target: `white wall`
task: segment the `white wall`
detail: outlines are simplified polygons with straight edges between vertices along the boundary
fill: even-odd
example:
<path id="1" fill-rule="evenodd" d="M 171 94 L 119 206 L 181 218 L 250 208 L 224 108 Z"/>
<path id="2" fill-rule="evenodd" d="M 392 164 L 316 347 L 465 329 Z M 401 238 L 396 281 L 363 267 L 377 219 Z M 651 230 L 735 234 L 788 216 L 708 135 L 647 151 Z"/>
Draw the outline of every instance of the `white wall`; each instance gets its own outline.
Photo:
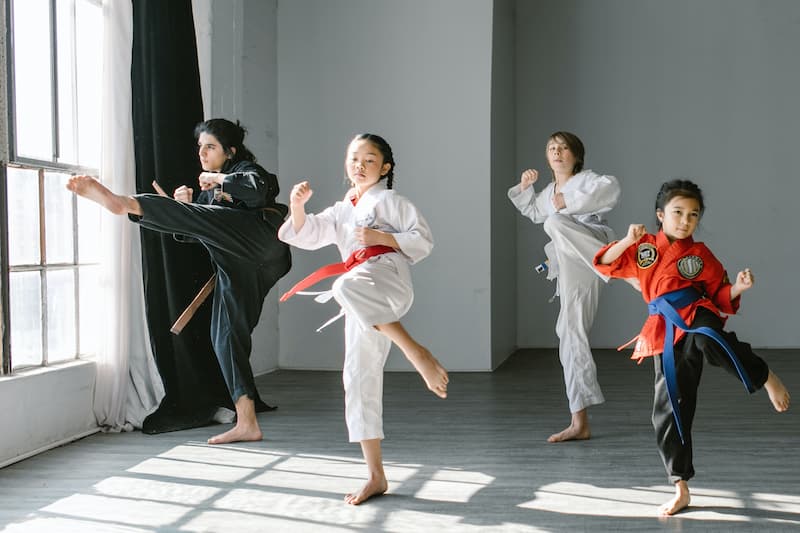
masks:
<path id="1" fill-rule="evenodd" d="M 415 337 L 428 346 L 449 370 L 485 370 L 490 368 L 490 215 L 489 211 L 492 3 L 488 0 L 417 0 L 401 2 L 386 0 L 295 0 L 278 3 L 278 46 L 279 174 L 285 195 L 296 181 L 308 177 L 315 192 L 307 207 L 314 213 L 342 198 L 346 190 L 343 181 L 344 149 L 354 134 L 367 131 L 384 135 L 392 146 L 397 160 L 396 189 L 416 203 L 431 225 L 436 243 L 432 256 L 412 268 L 416 302 L 403 322 Z M 343 359 L 342 322 L 316 334 L 315 328 L 339 310 L 332 302 L 324 306 L 304 297 L 296 297 L 280 306 L 280 367 L 289 368 L 339 369 Z M 315 252 L 295 251 L 293 271 L 280 283 L 282 290 L 324 263 L 339 259 L 333 247 Z M 399 353 L 392 352 L 387 369 L 410 369 Z"/>
<path id="2" fill-rule="evenodd" d="M 580 135 L 587 146 L 587 167 L 620 177 L 623 189 L 622 204 L 610 214 L 610 222 L 619 235 L 633 222 L 645 223 L 654 231 L 654 199 L 661 182 L 671 177 L 686 176 L 695 179 L 705 191 L 707 209 L 695 238 L 706 242 L 733 276 L 744 267 L 753 268 L 757 285 L 743 296 L 741 314 L 727 323 L 744 339 L 758 347 L 795 347 L 800 345 L 800 330 L 793 326 L 796 314 L 790 306 L 797 296 L 796 198 L 800 195 L 800 180 L 796 178 L 797 125 L 800 121 L 797 91 L 800 81 L 795 52 L 800 48 L 800 4 L 789 0 L 763 1 L 739 0 L 675 0 L 669 3 L 656 0 L 545 0 L 516 2 L 517 74 L 517 172 L 506 185 L 514 184 L 521 170 L 531 165 L 546 170 L 543 147 L 549 132 L 565 128 Z M 547 304 L 554 287 L 529 269 L 543 257 L 543 229 L 518 216 L 518 286 L 518 342 L 520 346 L 556 346 L 554 330 L 557 303 Z M 601 295 L 600 313 L 591 336 L 594 347 L 616 347 L 638 332 L 646 312 L 642 298 L 617 281 Z"/>
<path id="3" fill-rule="evenodd" d="M 0 468 L 55 446 L 66 443 L 97 431 L 97 427 L 92 407 L 96 368 L 94 361 L 79 361 L 68 364 L 30 370 L 10 376 L 0 377 L 0 405 L 6 407 L 0 421 Z"/>

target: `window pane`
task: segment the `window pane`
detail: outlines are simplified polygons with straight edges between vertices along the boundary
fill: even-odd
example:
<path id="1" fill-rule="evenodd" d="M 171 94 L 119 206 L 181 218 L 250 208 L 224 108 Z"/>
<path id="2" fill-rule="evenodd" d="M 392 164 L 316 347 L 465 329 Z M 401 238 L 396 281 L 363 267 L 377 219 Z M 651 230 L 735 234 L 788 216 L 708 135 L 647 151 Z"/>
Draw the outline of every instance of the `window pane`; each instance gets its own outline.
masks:
<path id="1" fill-rule="evenodd" d="M 42 365 L 42 340 L 40 274 L 36 272 L 11 272 L 9 276 L 10 280 L 9 295 L 10 303 L 11 347 L 12 363 L 15 368 L 22 366 L 37 365 Z"/>
<path id="2" fill-rule="evenodd" d="M 78 164 L 93 168 L 100 168 L 100 131 L 101 125 L 100 114 L 102 102 L 101 88 L 103 19 L 101 6 L 82 0 L 78 0 L 76 7 L 76 44 L 77 64 L 76 68 L 78 133 Z"/>
<path id="3" fill-rule="evenodd" d="M 98 354 L 100 333 L 98 325 L 100 324 L 101 286 L 99 279 L 100 271 L 99 267 L 84 267 L 79 269 L 80 315 L 80 333 L 79 354 Z"/>
<path id="4" fill-rule="evenodd" d="M 19 265 L 32 265 L 40 263 L 39 206 L 39 188 L 38 171 L 34 170 L 7 167 L 8 197 L 9 253 L 9 261 L 12 266 Z"/>
<path id="5" fill-rule="evenodd" d="M 97 203 L 80 198 L 79 197 L 77 202 L 78 212 L 78 263 L 82 264 L 93 263 L 98 263 L 100 260 L 100 228 L 102 209 Z"/>
<path id="6" fill-rule="evenodd" d="M 51 104 L 52 100 L 51 81 L 51 65 L 49 15 L 49 2 L 45 0 L 13 0 L 14 55 L 16 138 L 17 153 L 22 156 L 51 160 L 53 156 Z"/>
<path id="7" fill-rule="evenodd" d="M 44 179 L 45 231 L 46 241 L 46 264 L 74 263 L 72 202 L 73 194 L 68 191 L 65 186 L 68 175 L 58 173 L 46 172 Z"/>
<path id="8" fill-rule="evenodd" d="M 47 321 L 48 358 L 49 363 L 75 358 L 76 352 L 76 316 L 74 270 L 68 269 L 66 270 L 55 270 L 46 272 L 47 286 Z"/>
<path id="9" fill-rule="evenodd" d="M 57 33 L 58 110 L 59 118 L 59 161 L 73 164 L 77 162 L 77 145 L 76 132 L 77 128 L 76 113 L 75 76 L 75 67 L 74 63 L 75 53 L 74 0 L 57 0 L 56 5 Z"/>

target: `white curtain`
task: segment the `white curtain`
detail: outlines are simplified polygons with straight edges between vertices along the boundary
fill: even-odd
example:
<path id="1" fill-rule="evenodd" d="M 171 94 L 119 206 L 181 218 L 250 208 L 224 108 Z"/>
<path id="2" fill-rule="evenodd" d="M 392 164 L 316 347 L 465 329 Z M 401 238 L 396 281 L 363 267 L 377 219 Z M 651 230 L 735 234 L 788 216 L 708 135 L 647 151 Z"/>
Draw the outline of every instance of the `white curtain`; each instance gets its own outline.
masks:
<path id="1" fill-rule="evenodd" d="M 111 432 L 140 428 L 145 417 L 156 409 L 164 395 L 163 385 L 153 360 L 146 323 L 142 279 L 139 228 L 125 217 L 111 215 L 104 211 L 101 224 L 102 266 L 101 283 L 103 290 L 100 352 L 97 357 L 97 376 L 94 399 L 94 411 L 98 424 Z M 100 180 L 115 193 L 135 194 L 135 167 L 133 138 L 131 72 L 133 27 L 132 0 L 103 0 L 104 20 L 102 94 L 102 147 Z"/>

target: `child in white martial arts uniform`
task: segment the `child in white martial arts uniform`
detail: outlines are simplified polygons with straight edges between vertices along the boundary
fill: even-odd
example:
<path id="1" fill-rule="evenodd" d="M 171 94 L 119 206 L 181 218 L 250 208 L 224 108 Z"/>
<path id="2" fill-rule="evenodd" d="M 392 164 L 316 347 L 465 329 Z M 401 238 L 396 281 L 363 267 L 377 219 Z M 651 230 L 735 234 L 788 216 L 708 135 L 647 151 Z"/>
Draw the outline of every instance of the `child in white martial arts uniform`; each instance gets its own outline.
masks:
<path id="1" fill-rule="evenodd" d="M 446 398 L 448 378 L 445 370 L 427 349 L 413 339 L 399 321 L 411 306 L 413 295 L 409 266 L 427 256 L 434 245 L 429 227 L 412 203 L 392 190 L 394 162 L 391 148 L 382 137 L 372 134 L 362 134 L 355 137 L 348 146 L 345 163 L 346 174 L 352 186 L 343 200 L 317 214 L 306 214 L 304 206 L 313 193 L 307 181 L 294 185 L 290 195 L 290 216 L 279 230 L 279 239 L 300 248 L 313 250 L 333 243 L 339 248 L 343 264 L 330 265 L 339 276 L 333 284 L 333 296 L 342 308 L 345 318 L 345 359 L 343 373 L 346 419 L 350 442 L 360 442 L 369 471 L 369 479 L 360 491 L 344 496 L 347 503 L 358 504 L 388 489 L 381 458 L 383 368 L 393 341 L 421 375 L 429 389 L 441 398 Z M 283 302 L 299 288 L 300 283 L 283 297 Z M 323 278 L 319 277 L 309 281 L 308 285 Z"/>
<path id="2" fill-rule="evenodd" d="M 557 279 L 557 292 L 561 303 L 555 331 L 559 338 L 559 356 L 563 369 L 572 423 L 564 430 L 549 437 L 548 442 L 555 442 L 591 438 L 587 407 L 605 402 L 599 384 L 588 338 L 597 309 L 601 282 L 609 279 L 598 274 L 591 263 L 597 250 L 613 238 L 613 232 L 602 216 L 617 204 L 620 194 L 619 182 L 612 176 L 599 175 L 591 170 L 583 170 L 585 150 L 580 138 L 568 132 L 556 132 L 549 137 L 546 147 L 546 158 L 555 178 L 537 194 L 531 186 L 538 180 L 538 172 L 530 168 L 522 173 L 520 182 L 508 191 L 509 198 L 518 210 L 537 224 L 541 223 L 551 240 L 545 247 L 548 263 L 548 279 Z"/>

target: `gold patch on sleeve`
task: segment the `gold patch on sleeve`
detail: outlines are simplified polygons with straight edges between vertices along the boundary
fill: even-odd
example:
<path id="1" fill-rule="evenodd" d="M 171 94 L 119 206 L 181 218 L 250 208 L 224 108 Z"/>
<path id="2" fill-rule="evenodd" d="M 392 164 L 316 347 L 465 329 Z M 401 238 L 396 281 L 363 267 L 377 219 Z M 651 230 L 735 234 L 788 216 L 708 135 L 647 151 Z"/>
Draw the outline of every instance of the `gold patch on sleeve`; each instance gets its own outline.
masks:
<path id="1" fill-rule="evenodd" d="M 637 264 L 639 268 L 646 269 L 652 266 L 656 261 L 658 257 L 658 252 L 656 246 L 651 243 L 641 243 L 637 249 Z"/>

